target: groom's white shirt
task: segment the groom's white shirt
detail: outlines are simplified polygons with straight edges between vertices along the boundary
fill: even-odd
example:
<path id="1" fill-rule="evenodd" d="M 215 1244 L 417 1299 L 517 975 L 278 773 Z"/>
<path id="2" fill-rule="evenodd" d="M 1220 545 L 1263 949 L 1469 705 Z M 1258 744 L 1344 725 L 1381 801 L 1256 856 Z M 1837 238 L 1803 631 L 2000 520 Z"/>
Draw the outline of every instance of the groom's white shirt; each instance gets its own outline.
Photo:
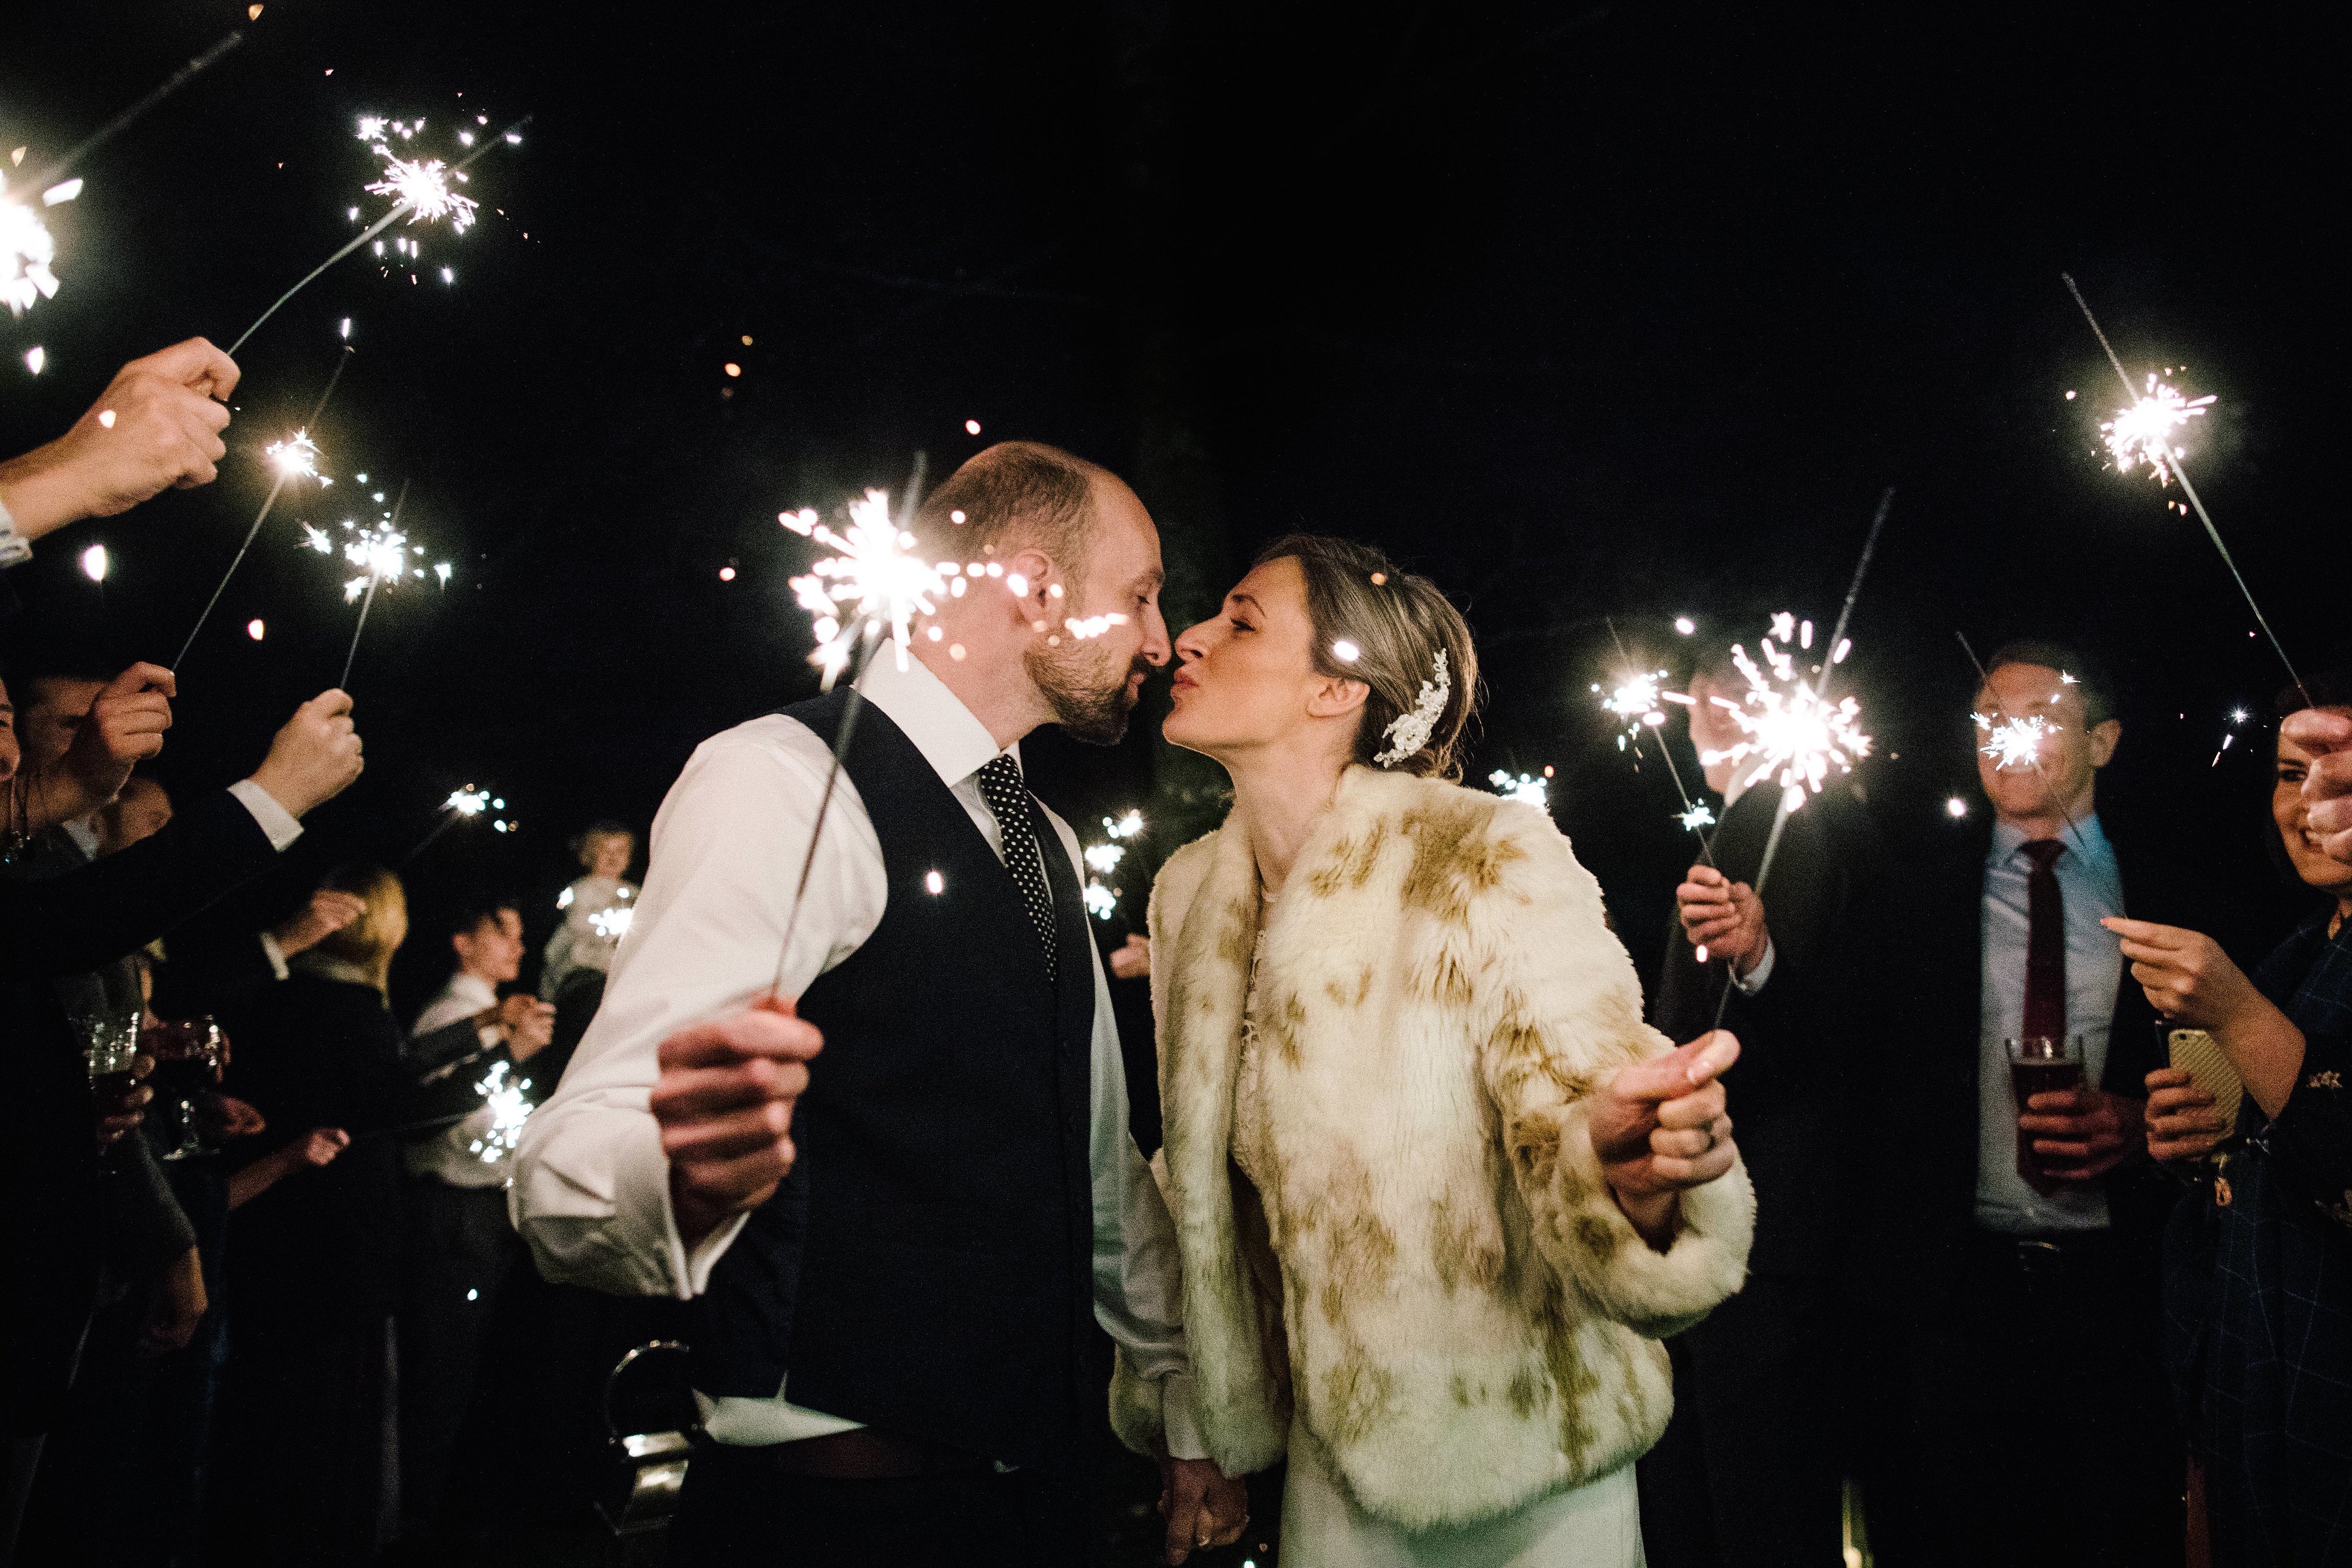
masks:
<path id="1" fill-rule="evenodd" d="M 667 1163 L 648 1104 L 660 1041 L 685 1025 L 741 1008 L 769 987 L 831 758 L 827 745 L 798 721 L 769 714 L 712 737 L 698 748 L 655 818 L 648 875 L 601 1005 L 554 1097 L 528 1120 L 520 1142 L 510 1201 L 514 1221 L 549 1278 L 624 1294 L 698 1295 L 744 1224 L 739 1217 L 688 1250 L 671 1212 Z M 1180 1458 L 1206 1456 L 1196 1426 L 1181 1325 L 1181 1277 L 1172 1226 L 1162 1198 L 1129 1131 L 1126 1084 L 1113 1011 L 1098 958 L 1089 952 L 1095 975 L 1090 1123 L 1096 1316 L 1145 1378 L 1165 1375 L 1169 1449 Z M 839 778 L 781 980 L 791 996 L 857 950 L 881 921 L 888 891 L 881 846 L 853 782 Z M 886 651 L 859 682 L 866 699 L 894 722 L 934 769 L 1001 858 L 1000 831 L 975 776 L 999 752 L 984 725 L 919 660 L 901 672 Z M 847 1429 L 856 1424 L 789 1404 L 782 1388 L 773 1399 L 705 1399 L 706 1427 L 720 1442 L 759 1446 Z M 1066 823 L 1046 811 L 1077 879 L 1086 880 L 1077 840 Z M 860 1048 L 858 1040 L 830 1040 L 810 1068 L 821 1076 L 827 1056 Z"/>

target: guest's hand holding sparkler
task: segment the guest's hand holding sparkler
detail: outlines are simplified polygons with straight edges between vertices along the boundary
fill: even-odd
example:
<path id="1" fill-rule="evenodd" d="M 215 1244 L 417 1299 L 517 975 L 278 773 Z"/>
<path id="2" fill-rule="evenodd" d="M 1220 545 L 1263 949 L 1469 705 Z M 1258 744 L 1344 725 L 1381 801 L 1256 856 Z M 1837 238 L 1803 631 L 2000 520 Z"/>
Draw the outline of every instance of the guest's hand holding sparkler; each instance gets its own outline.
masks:
<path id="1" fill-rule="evenodd" d="M 528 1060 L 551 1043 L 556 1012 L 554 1005 L 525 993 L 504 997 L 499 1005 L 498 1021 L 514 1060 L 519 1063 Z"/>
<path id="2" fill-rule="evenodd" d="M 364 902 L 359 896 L 338 889 L 322 888 L 314 891 L 302 909 L 269 931 L 282 957 L 290 957 L 315 946 L 325 938 L 353 924 L 365 911 Z"/>
<path id="3" fill-rule="evenodd" d="M 1711 865 L 1694 864 L 1676 890 L 1677 910 L 1686 940 L 1705 953 L 1728 959 L 1734 974 L 1745 977 L 1760 962 L 1771 944 L 1761 899 L 1748 883 L 1731 881 Z"/>
<path id="4" fill-rule="evenodd" d="M 297 818 L 335 796 L 357 779 L 363 768 L 362 742 L 351 718 L 352 700 L 340 689 L 330 689 L 302 704 L 274 738 L 269 752 L 250 779 Z"/>
<path id="5" fill-rule="evenodd" d="M 2318 708 L 2307 708 L 2290 716 L 2283 722 L 2282 734 L 2312 755 L 2302 792 L 2308 805 L 2308 828 L 2321 838 L 2322 848 L 2334 859 L 2352 864 L 2352 718 Z"/>
<path id="6" fill-rule="evenodd" d="M 1714 1030 L 1664 1056 L 1625 1067 L 1592 1098 L 1589 1124 L 1594 1152 L 1622 1210 L 1643 1237 L 1661 1251 L 1672 1243 L 1680 1192 L 1706 1184 L 1730 1170 L 1737 1156 L 1721 1076 L 1739 1057 L 1738 1042 L 1728 1031 Z"/>
<path id="7" fill-rule="evenodd" d="M 658 1048 L 659 1073 L 649 1100 L 670 1165 L 671 1199 L 677 1232 L 690 1249 L 733 1215 L 749 1212 L 766 1201 L 791 1170 L 796 1153 L 790 1134 L 793 1109 L 810 1080 L 806 1064 L 824 1046 L 819 1031 L 796 1016 L 794 1002 L 771 994 L 740 1013 L 688 1026 L 666 1038 Z"/>
<path id="8" fill-rule="evenodd" d="M 163 731 L 172 722 L 170 701 L 176 692 L 173 672 L 153 664 L 137 663 L 122 672 L 101 690 L 55 766 L 26 774 L 19 827 L 31 833 L 85 816 L 110 802 L 122 787 L 136 763 L 162 751 Z"/>
<path id="9" fill-rule="evenodd" d="M 213 481 L 226 447 L 220 434 L 231 418 L 225 402 L 240 377 L 237 365 L 211 343 L 196 337 L 123 366 L 100 397 L 62 437 L 0 465 L 0 500 L 16 521 L 16 532 L 28 541 L 83 518 L 119 515 L 170 488 L 189 488 Z"/>

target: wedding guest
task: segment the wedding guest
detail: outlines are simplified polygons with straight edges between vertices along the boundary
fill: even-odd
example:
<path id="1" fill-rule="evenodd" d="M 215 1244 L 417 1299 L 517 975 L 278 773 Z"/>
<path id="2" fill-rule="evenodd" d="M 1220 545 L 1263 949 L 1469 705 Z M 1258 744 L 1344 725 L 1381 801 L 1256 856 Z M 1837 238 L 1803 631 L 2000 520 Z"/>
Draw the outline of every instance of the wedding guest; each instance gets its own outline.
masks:
<path id="1" fill-rule="evenodd" d="M 565 888 L 556 901 L 563 918 L 543 950 L 539 994 L 551 1002 L 560 1000 L 561 992 L 577 971 L 584 968 L 609 973 L 621 932 L 625 931 L 639 889 L 625 879 L 635 853 L 635 835 L 618 822 L 602 821 L 591 826 L 572 843 L 575 855 L 585 873 Z"/>
<path id="2" fill-rule="evenodd" d="M 402 1528 L 404 1540 L 427 1542 L 437 1528 L 457 1437 L 476 1384 L 476 1373 L 505 1281 L 522 1259 L 522 1248 L 508 1219 L 506 1192 L 510 1165 L 506 1151 L 493 1141 L 494 1110 L 476 1098 L 473 1086 L 487 1079 L 499 1063 L 517 1082 L 551 1038 L 555 1008 L 527 994 L 508 997 L 503 1008 L 498 988 L 516 981 L 525 952 L 520 914 L 509 903 L 474 904 L 462 913 L 449 940 L 457 964 L 443 989 L 415 1017 L 411 1038 L 425 1041 L 463 1022 L 499 1036 L 499 1045 L 471 1054 L 452 1078 L 473 1106 L 464 1119 L 406 1141 L 409 1265 L 400 1310 Z"/>
<path id="3" fill-rule="evenodd" d="M 201 799 L 155 835 L 95 864 L 67 865 L 61 846 L 36 845 L 54 875 L 43 880 L 0 879 L 0 1035 L 12 1046 L 13 1093 L 0 1099 L 0 1273 L 13 1287 L 0 1293 L 0 1430 L 8 1439 L 5 1496 L 0 1498 L 0 1543 L 13 1540 L 46 1432 L 58 1421 L 103 1265 L 135 1239 L 177 1279 L 201 1279 L 189 1250 L 193 1238 L 163 1187 L 144 1142 L 131 1138 L 147 1089 L 103 1105 L 95 1129 L 84 1047 L 57 982 L 120 960 L 268 865 L 299 830 L 298 818 L 346 786 L 360 771 L 360 746 L 340 691 L 307 702 L 278 734 L 253 776 Z M 14 723 L 0 727 L 0 775 L 18 833 L 93 811 L 119 788 L 134 763 L 160 749 L 173 688 L 169 672 L 139 665 L 97 691 L 80 720 L 67 725 L 46 714 L 36 730 L 46 777 L 26 789 Z M 188 1291 L 173 1319 L 192 1323 L 197 1299 Z"/>
<path id="4" fill-rule="evenodd" d="M 247 1167 L 329 1128 L 350 1138 L 323 1166 L 281 1158 L 283 1178 L 262 1192 L 244 1191 L 230 1226 L 228 1282 L 235 1307 L 210 1463 L 212 1518 L 206 1534 L 215 1561 L 240 1565 L 368 1563 L 390 1539 L 396 1521 L 393 1315 L 400 1295 L 404 1212 L 398 1130 L 412 1112 L 415 1078 L 385 998 L 391 962 L 408 932 L 405 897 L 398 878 L 382 868 L 355 865 L 331 873 L 325 884 L 362 900 L 362 916 L 297 958 L 288 982 L 251 994 L 225 1021 L 237 1045 L 231 1085 L 266 1117 L 271 1130 L 230 1156 Z"/>
<path id="5" fill-rule="evenodd" d="M 1721 820 L 1676 892 L 1677 910 L 1650 1008 L 1650 1021 L 1673 1039 L 1691 1039 L 1720 1022 L 1742 1041 L 1738 1142 L 1757 1194 L 1757 1228 L 1745 1286 L 1694 1328 L 1666 1342 L 1675 1367 L 1675 1415 L 1639 1469 L 1645 1546 L 1654 1568 L 1822 1563 L 1842 1547 L 1841 1489 L 1847 1457 L 1843 1398 L 1851 1338 L 1844 1310 L 1856 1194 L 1864 1188 L 1852 1130 L 1866 1112 L 1859 1090 L 1883 1028 L 1863 1004 L 1873 993 L 1863 961 L 1880 856 L 1876 832 L 1851 779 L 1836 778 L 1786 814 L 1777 782 L 1731 760 L 1743 734 L 1725 704 L 1740 704 L 1748 685 L 1728 653 L 1692 675 L 1687 721 L 1708 789 L 1722 799 Z M 1778 824 L 1778 842 L 1764 893 L 1755 887 Z"/>
<path id="6" fill-rule="evenodd" d="M 2311 827 L 2321 836 L 2324 851 L 2338 860 L 2352 863 L 2352 719 L 2312 708 L 2290 717 L 2285 723 L 2294 740 L 2312 756 L 2305 793 L 2311 805 Z"/>
<path id="7" fill-rule="evenodd" d="M 2243 1090 L 2233 1126 L 2221 1121 L 2213 1094 L 2182 1068 L 2149 1072 L 2147 1144 L 2154 1158 L 2189 1164 L 2221 1150 L 2218 1164 L 2178 1209 L 2166 1246 L 2169 1369 L 2199 1464 L 2213 1568 L 2265 1568 L 2352 1560 L 2352 867 L 2326 854 L 2304 789 L 2316 754 L 2297 739 L 2317 728 L 2306 723 L 2279 736 L 2270 805 L 2278 840 L 2296 879 L 2321 896 L 2306 920 L 2248 977 L 2211 938 L 2193 930 L 2111 918 L 2134 978 L 2169 1026 L 2206 1032 Z M 2315 675 L 2279 694 L 2279 712 L 2352 720 L 2352 675 Z"/>
<path id="8" fill-rule="evenodd" d="M 2200 907 L 2200 889 L 2178 859 L 2110 816 L 2099 783 L 2124 734 L 2111 685 L 2083 652 L 2043 640 L 2000 648 L 1970 705 L 1984 727 L 2042 724 L 2029 758 L 2007 761 L 1980 746 L 1975 770 L 1988 811 L 1939 819 L 1936 839 L 1906 845 L 1895 916 L 1881 922 L 1868 953 L 1905 1047 L 1867 1068 L 1897 1143 L 1873 1153 L 1880 1206 L 1868 1241 L 1879 1292 L 1867 1315 L 1895 1336 L 1883 1380 L 1900 1409 L 1869 1450 L 1872 1541 L 1884 1563 L 2156 1565 L 2182 1561 L 2184 1447 L 2162 1394 L 2158 1252 L 2172 1193 L 2145 1155 L 2143 1080 L 2158 1060 L 2153 1015 L 2103 919 L 2175 919 Z M 2080 1040 L 2080 1087 L 2015 1099 L 2007 1040 L 2030 1037 Z"/>

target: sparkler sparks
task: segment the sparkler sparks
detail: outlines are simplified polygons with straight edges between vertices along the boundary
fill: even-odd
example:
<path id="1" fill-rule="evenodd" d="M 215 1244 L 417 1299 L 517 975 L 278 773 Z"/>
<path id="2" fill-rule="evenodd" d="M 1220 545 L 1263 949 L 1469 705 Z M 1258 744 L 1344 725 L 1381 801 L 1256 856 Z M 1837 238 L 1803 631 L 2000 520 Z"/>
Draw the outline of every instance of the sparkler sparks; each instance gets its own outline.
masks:
<path id="1" fill-rule="evenodd" d="M 1622 721 L 1624 727 L 1617 741 L 1620 751 L 1626 749 L 1631 739 L 1637 737 L 1643 727 L 1658 728 L 1665 720 L 1660 703 L 1667 698 L 1660 684 L 1668 674 L 1662 669 L 1627 677 L 1602 697 L 1601 707 Z M 1603 689 L 1596 681 L 1590 689 L 1600 694 Z"/>
<path id="2" fill-rule="evenodd" d="M 918 615 L 932 613 L 938 598 L 947 597 L 949 575 L 961 570 L 952 563 L 931 564 L 911 553 L 916 539 L 892 518 L 888 492 L 869 488 L 862 499 L 850 502 L 846 532 L 837 532 L 808 510 L 779 516 L 785 526 L 838 552 L 814 562 L 808 574 L 789 579 L 800 606 L 813 614 L 818 644 L 810 659 L 824 671 L 824 685 L 829 689 L 864 637 L 887 635 L 894 644 L 898 668 L 907 669 L 911 623 Z"/>
<path id="3" fill-rule="evenodd" d="M 1717 696 L 1710 700 L 1729 712 L 1743 738 L 1729 749 L 1702 752 L 1702 762 L 1709 765 L 1727 760 L 1745 772 L 1748 786 L 1769 775 L 1779 783 L 1790 810 L 1797 809 L 1810 794 L 1817 794 L 1832 772 L 1845 773 L 1868 753 L 1872 739 L 1859 728 L 1859 704 L 1851 695 L 1831 702 L 1801 679 L 1792 656 L 1774 636 L 1759 639 L 1765 664 L 1760 666 L 1738 644 L 1731 649 L 1735 663 L 1749 685 L 1739 703 Z M 1775 616 L 1775 634 L 1792 629 L 1792 616 Z M 1810 621 L 1799 634 L 1809 644 Z"/>
<path id="4" fill-rule="evenodd" d="M 21 316 L 41 300 L 55 297 L 60 286 L 52 266 L 56 258 L 54 238 L 30 205 L 7 196 L 7 181 L 0 174 L 0 300 L 5 300 L 15 316 Z M 81 191 L 82 182 L 76 178 L 48 188 L 43 195 L 42 205 L 48 206 L 73 200 Z"/>
<path id="5" fill-rule="evenodd" d="M 1108 921 L 1117 910 L 1117 894 L 1100 882 L 1090 879 L 1083 889 L 1082 896 L 1086 908 L 1094 918 Z"/>
<path id="6" fill-rule="evenodd" d="M 383 161 L 383 178 L 364 187 L 371 194 L 393 197 L 397 210 L 405 209 L 410 224 L 447 219 L 453 233 L 462 233 L 473 223 L 478 203 L 452 189 L 452 183 L 465 181 L 463 169 L 452 170 L 439 159 L 402 159 L 392 151 L 391 138 L 395 135 L 405 142 L 425 127 L 422 118 L 411 124 L 367 115 L 359 121 L 359 135 Z"/>
<path id="7" fill-rule="evenodd" d="M 2147 375 L 2146 389 L 2130 408 L 2121 410 L 2099 426 L 2115 468 L 2122 473 L 2144 463 L 2160 486 L 2171 483 L 2175 472 L 2177 453 L 2170 437 L 2191 418 L 2202 417 L 2216 399 L 2213 394 L 2189 400 L 2153 371 Z"/>
<path id="8" fill-rule="evenodd" d="M 1103 822 L 1106 832 L 1115 840 L 1125 840 L 1136 837 L 1144 831 L 1145 822 L 1139 811 L 1130 810 L 1118 818 L 1104 817 Z"/>
<path id="9" fill-rule="evenodd" d="M 475 1084 L 475 1091 L 484 1099 L 490 1118 L 488 1126 L 469 1144 L 469 1151 L 486 1164 L 498 1163 L 518 1146 L 520 1132 L 533 1108 L 527 1095 L 531 1080 L 512 1079 L 512 1064 L 505 1061 L 493 1062 L 486 1077 Z"/>
<path id="10" fill-rule="evenodd" d="M 1490 774 L 1489 783 L 1498 794 L 1508 799 L 1542 807 L 1548 807 L 1548 778 L 1521 773 L 1515 775 L 1507 770 L 1497 770 Z"/>
<path id="11" fill-rule="evenodd" d="M 1675 818 L 1685 829 L 1696 832 L 1704 827 L 1715 825 L 1717 819 L 1709 805 L 1703 801 L 1692 803 L 1683 811 L 1675 815 Z"/>
<path id="12" fill-rule="evenodd" d="M 633 922 L 634 908 L 627 905 L 617 905 L 590 913 L 587 918 L 589 925 L 598 937 L 617 944 L 626 933 Z"/>
<path id="13" fill-rule="evenodd" d="M 462 789 L 453 792 L 444 804 L 444 808 L 454 812 L 461 817 L 471 817 L 478 815 L 489 805 L 491 798 L 489 792 L 475 790 L 470 784 Z"/>
<path id="14" fill-rule="evenodd" d="M 298 429 L 295 435 L 284 441 L 272 443 L 265 448 L 265 456 L 276 469 L 281 479 L 289 480 L 298 478 L 320 479 L 317 467 L 320 449 L 305 429 Z M 321 479 L 322 484 L 332 482 Z"/>
<path id="15" fill-rule="evenodd" d="M 1987 743 L 1980 749 L 1983 754 L 1994 758 L 1997 770 L 2036 765 L 2043 737 L 2062 732 L 2062 726 L 2049 722 L 2037 715 L 2021 718 L 2005 718 L 1998 722 L 1980 712 L 1970 716 L 1987 737 Z"/>

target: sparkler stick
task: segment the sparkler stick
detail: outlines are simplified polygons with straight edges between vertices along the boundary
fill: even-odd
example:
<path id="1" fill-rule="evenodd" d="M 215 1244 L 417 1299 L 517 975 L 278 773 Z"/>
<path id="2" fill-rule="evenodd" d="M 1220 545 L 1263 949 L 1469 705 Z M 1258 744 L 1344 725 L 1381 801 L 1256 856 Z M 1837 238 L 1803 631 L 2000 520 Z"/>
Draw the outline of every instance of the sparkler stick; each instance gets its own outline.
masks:
<path id="1" fill-rule="evenodd" d="M 243 30 L 232 30 L 200 55 L 190 59 L 159 86 L 46 166 L 29 184 L 37 190 L 47 186 L 229 52 L 244 41 Z"/>
<path id="2" fill-rule="evenodd" d="M 281 464 L 261 507 L 244 541 L 186 638 L 172 667 L 176 670 L 183 668 L 189 650 L 254 542 L 285 484 L 299 471 L 290 465 Z M 306 432 L 318 424 L 354 350 L 346 346 L 339 358 L 324 391 L 301 431 Z"/>
<path id="3" fill-rule="evenodd" d="M 2210 541 L 2241 591 L 2252 616 L 2306 703 L 2312 701 L 2308 689 L 2264 615 L 2185 469 L 2179 449 L 2163 439 L 2160 433 L 2150 433 L 2146 441 L 2168 466 L 2171 476 L 2177 479 Z M 2061 278 L 2118 376 L 2126 395 L 2137 405 L 2142 399 L 2071 274 L 2062 271 Z"/>
<path id="4" fill-rule="evenodd" d="M 1883 493 L 1826 649 L 1811 693 L 1812 706 L 1818 709 L 1841 650 L 1846 646 L 1845 631 L 1885 523 L 1890 512 L 1895 491 L 1890 486 Z M 1755 879 L 1751 886 L 1760 900 L 1792 809 L 1791 790 L 1783 787 Z M 1726 980 L 1718 1002 L 1712 1028 L 1719 1029 L 1736 979 L 1732 963 L 1727 959 Z"/>
<path id="5" fill-rule="evenodd" d="M 358 248 L 377 237 L 396 221 L 415 210 L 415 202 L 404 198 L 400 200 L 380 219 L 340 248 L 281 295 L 231 344 L 227 352 L 232 357 L 278 310 L 311 282 Z M 494 146 L 509 143 L 533 117 L 526 114 L 450 168 L 451 174 L 460 174 Z"/>
<path id="6" fill-rule="evenodd" d="M 1659 750 L 1685 808 L 1684 821 L 1694 821 L 1700 808 L 1685 787 L 1671 753 L 1670 746 L 1662 733 L 1659 737 Z M 1631 658 L 1614 625 L 1612 616 L 1604 620 L 1622 662 L 1630 668 Z M 1699 840 L 1702 857 L 1709 867 L 1717 868 L 1708 837 L 1701 833 Z"/>
<path id="7" fill-rule="evenodd" d="M 847 659 L 850 684 L 833 745 L 832 753 L 782 939 L 771 994 L 782 997 L 784 971 L 821 837 L 864 700 L 856 683 L 886 638 L 885 631 L 892 616 L 866 607 L 857 610 L 859 631 L 856 647 Z M 928 454 L 919 449 L 902 505 L 900 530 L 911 524 L 927 474 Z M 829 662 L 827 668 L 835 671 L 843 667 Z"/>
<path id="8" fill-rule="evenodd" d="M 378 587 L 384 574 L 371 565 L 366 582 L 365 594 L 341 679 L 337 683 L 339 688 L 347 691 L 362 633 Z M 404 507 L 409 480 L 404 479 L 387 526 L 396 531 L 397 519 Z"/>

